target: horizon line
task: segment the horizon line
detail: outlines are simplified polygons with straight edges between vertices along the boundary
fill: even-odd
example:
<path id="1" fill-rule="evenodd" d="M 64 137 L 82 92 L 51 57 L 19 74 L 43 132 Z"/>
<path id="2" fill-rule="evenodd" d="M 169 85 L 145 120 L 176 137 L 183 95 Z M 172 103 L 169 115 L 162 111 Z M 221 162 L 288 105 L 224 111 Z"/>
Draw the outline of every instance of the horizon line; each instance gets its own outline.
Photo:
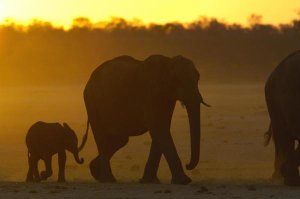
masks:
<path id="1" fill-rule="evenodd" d="M 123 17 L 114 16 L 110 16 L 109 19 L 103 20 L 92 20 L 88 17 L 82 16 L 78 16 L 71 19 L 69 24 L 64 24 L 57 22 L 40 18 L 30 18 L 26 20 L 19 20 L 13 17 L 6 17 L 0 20 L 0 26 L 10 25 L 14 25 L 24 27 L 28 27 L 35 24 L 39 23 L 43 24 L 48 24 L 55 28 L 61 28 L 65 30 L 73 29 L 74 25 L 74 22 L 79 19 L 80 20 L 86 20 L 91 26 L 91 28 L 104 28 L 108 24 L 115 21 L 119 21 L 123 20 L 129 25 L 139 27 L 148 27 L 152 25 L 160 25 L 175 24 L 179 24 L 185 27 L 195 22 L 204 22 L 208 23 L 212 21 L 216 21 L 227 26 L 237 25 L 244 28 L 251 27 L 253 24 L 249 21 L 245 24 L 237 22 L 228 22 L 224 19 L 216 17 L 200 16 L 193 20 L 186 22 L 175 20 L 164 22 L 144 22 L 138 18 L 127 19 Z M 290 25 L 296 20 L 300 20 L 300 19 L 296 18 L 289 21 L 290 22 L 274 23 L 266 23 L 258 20 L 253 25 L 270 25 L 277 28 L 283 25 Z M 260 18 L 262 15 L 253 14 L 248 17 L 256 17 Z"/>

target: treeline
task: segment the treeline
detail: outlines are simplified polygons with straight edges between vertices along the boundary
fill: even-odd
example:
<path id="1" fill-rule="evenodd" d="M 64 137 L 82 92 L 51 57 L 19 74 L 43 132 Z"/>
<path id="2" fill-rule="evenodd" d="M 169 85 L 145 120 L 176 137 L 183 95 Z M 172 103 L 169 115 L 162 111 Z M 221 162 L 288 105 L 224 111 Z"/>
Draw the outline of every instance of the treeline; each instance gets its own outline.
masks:
<path id="1" fill-rule="evenodd" d="M 72 28 L 66 30 L 59 27 L 55 27 L 47 22 L 34 21 L 31 25 L 24 26 L 13 23 L 6 23 L 0 26 L 0 86 L 48 86 L 85 84 L 91 72 L 102 62 L 113 57 L 126 54 L 133 56 L 139 59 L 143 59 L 152 54 L 162 54 L 170 56 L 181 54 L 193 60 L 198 67 L 201 74 L 201 83 L 259 83 L 264 82 L 270 72 L 286 55 L 300 48 L 300 20 L 294 20 L 288 24 L 283 24 L 277 27 L 268 24 L 254 23 L 249 27 L 244 27 L 238 24 L 227 24 L 214 19 L 208 19 L 204 18 L 187 24 L 169 23 L 162 25 L 157 24 L 143 25 L 137 21 L 131 22 L 118 18 L 106 23 L 91 23 L 87 18 L 79 18 L 74 21 Z"/>

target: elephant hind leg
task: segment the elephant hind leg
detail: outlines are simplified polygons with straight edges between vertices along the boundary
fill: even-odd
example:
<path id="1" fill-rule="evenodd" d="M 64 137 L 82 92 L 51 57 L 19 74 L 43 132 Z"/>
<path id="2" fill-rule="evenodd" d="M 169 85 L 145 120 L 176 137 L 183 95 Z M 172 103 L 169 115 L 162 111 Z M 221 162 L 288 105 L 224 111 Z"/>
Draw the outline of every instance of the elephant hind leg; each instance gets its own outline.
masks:
<path id="1" fill-rule="evenodd" d="M 109 183 L 116 182 L 111 170 L 110 161 L 111 158 L 117 151 L 128 143 L 128 137 L 108 136 L 106 136 L 101 139 L 101 145 L 97 147 L 100 149 L 100 155 L 95 158 L 95 159 L 91 161 L 90 166 L 90 171 L 93 177 L 100 182 L 106 183 L 109 182 Z"/>
<path id="2" fill-rule="evenodd" d="M 38 169 L 38 163 L 39 159 L 36 155 L 32 154 L 30 154 L 29 159 L 29 169 L 27 177 L 28 181 L 36 182 L 40 182 L 41 181 Z"/>
<path id="3" fill-rule="evenodd" d="M 278 121 L 277 123 L 274 123 L 274 138 L 276 151 L 275 166 L 275 171 L 273 175 L 274 176 L 274 178 L 277 173 L 277 177 L 281 175 L 282 175 L 284 179 L 284 183 L 287 185 L 295 186 L 295 185 L 299 186 L 300 185 L 300 181 L 298 169 L 298 162 L 296 159 L 296 154 L 294 146 L 295 146 L 295 141 L 293 137 L 291 132 L 289 132 L 289 128 L 285 125 L 280 125 L 281 122 Z"/>
<path id="4" fill-rule="evenodd" d="M 288 107 L 282 107 L 282 101 L 279 101 L 277 95 L 272 92 L 272 88 L 266 87 L 266 100 L 271 121 L 274 141 L 275 147 L 275 163 L 274 161 L 275 170 L 273 174 L 273 178 L 281 179 L 279 177 L 283 177 L 285 184 L 290 185 L 300 185 L 299 175 L 297 166 L 294 145 L 295 145 L 293 136 L 292 138 L 291 126 L 287 123 L 289 120 L 288 116 L 290 111 Z"/>
<path id="5" fill-rule="evenodd" d="M 274 167 L 274 171 L 272 175 L 272 180 L 278 181 L 282 181 L 283 180 L 283 176 L 281 172 L 281 168 L 282 164 L 284 161 L 283 153 L 279 152 L 278 151 L 277 147 L 275 147 L 275 154 Z"/>
<path id="6" fill-rule="evenodd" d="M 32 182 L 34 181 L 33 166 L 33 162 L 31 156 L 31 155 L 28 151 L 28 166 L 29 166 L 27 175 L 26 180 L 26 182 Z"/>
<path id="7" fill-rule="evenodd" d="M 45 158 L 44 157 L 45 167 L 46 170 L 41 172 L 40 177 L 41 175 L 41 180 L 47 180 L 48 177 L 52 176 L 52 164 L 51 166 L 52 160 L 52 156 L 49 156 Z"/>

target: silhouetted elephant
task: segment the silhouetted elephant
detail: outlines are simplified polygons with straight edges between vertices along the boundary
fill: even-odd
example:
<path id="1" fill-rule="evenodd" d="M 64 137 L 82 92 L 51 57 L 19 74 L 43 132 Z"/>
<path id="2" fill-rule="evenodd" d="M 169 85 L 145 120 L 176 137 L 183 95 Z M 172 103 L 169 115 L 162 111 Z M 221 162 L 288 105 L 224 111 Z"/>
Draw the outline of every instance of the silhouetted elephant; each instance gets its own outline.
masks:
<path id="1" fill-rule="evenodd" d="M 272 179 L 276 180 L 284 178 L 283 177 L 281 173 L 280 168 L 280 167 L 283 161 L 283 158 L 279 155 L 281 154 L 277 154 L 275 150 L 274 171 L 272 175 Z M 265 140 L 264 142 L 264 146 L 267 146 L 269 143 L 273 135 L 273 132 L 271 124 L 270 124 L 267 132 L 265 132 L 264 136 Z M 296 155 L 297 165 L 300 166 L 300 150 L 299 141 L 298 139 L 298 144 L 296 148 Z"/>
<path id="2" fill-rule="evenodd" d="M 202 103 L 206 105 L 198 89 L 199 74 L 192 61 L 181 56 L 171 58 L 160 55 L 153 55 L 142 61 L 137 60 L 129 56 L 121 56 L 105 62 L 96 69 L 92 74 L 84 90 L 84 98 L 88 116 L 98 149 L 99 156 L 90 162 L 90 170 L 93 177 L 101 182 L 115 182 L 110 165 L 110 160 L 114 153 L 127 144 L 129 136 L 137 136 L 145 133 L 149 130 L 152 139 L 152 143 L 148 160 L 146 164 L 143 177 L 140 182 L 143 183 L 159 183 L 157 176 L 157 172 L 162 153 L 165 157 L 172 173 L 172 183 L 177 184 L 187 184 L 192 181 L 185 173 L 173 142 L 170 131 L 171 120 L 176 101 L 179 100 L 184 104 L 187 110 L 189 119 L 191 140 L 191 158 L 190 163 L 185 167 L 189 170 L 194 169 L 198 164 L 200 152 L 200 104 Z"/>
<path id="3" fill-rule="evenodd" d="M 287 185 L 300 185 L 300 179 L 298 169 L 297 153 L 295 149 L 295 140 L 300 140 L 300 64 L 300 51 L 293 53 L 287 57 L 277 66 L 268 79 L 265 86 L 265 93 L 267 105 L 271 121 L 274 139 L 276 156 L 281 159 L 279 169 L 284 179 L 284 183 Z"/>
<path id="4" fill-rule="evenodd" d="M 85 144 L 87 139 L 88 127 L 80 147 L 77 147 L 78 143 L 77 137 L 74 131 L 65 123 L 63 123 L 63 126 L 58 123 L 53 123 L 37 122 L 31 126 L 26 136 L 26 143 L 28 150 L 28 160 L 29 168 L 26 180 L 28 183 L 33 181 L 38 182 L 41 180 L 45 180 L 52 175 L 52 167 L 51 163 L 52 159 L 52 156 L 58 153 L 58 161 L 59 165 L 58 182 L 65 182 L 65 170 L 66 154 L 65 150 L 69 151 L 73 154 L 75 159 L 77 163 L 81 164 L 84 162 L 83 158 L 79 158 L 78 154 L 83 148 Z M 41 172 L 39 176 L 38 166 L 38 162 L 41 158 L 45 163 L 46 170 Z"/>

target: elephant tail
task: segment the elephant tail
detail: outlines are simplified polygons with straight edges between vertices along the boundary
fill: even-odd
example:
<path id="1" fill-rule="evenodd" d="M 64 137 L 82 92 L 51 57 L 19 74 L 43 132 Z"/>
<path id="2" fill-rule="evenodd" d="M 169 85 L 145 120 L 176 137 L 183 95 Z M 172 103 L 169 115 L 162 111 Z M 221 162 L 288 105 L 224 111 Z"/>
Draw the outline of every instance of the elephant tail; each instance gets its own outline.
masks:
<path id="1" fill-rule="evenodd" d="M 88 133 L 90 124 L 89 119 L 87 121 L 87 125 L 85 135 L 83 137 L 82 142 L 78 149 L 78 151 L 81 151 L 84 147 L 86 143 L 88 137 Z"/>
<path id="2" fill-rule="evenodd" d="M 268 146 L 268 144 L 269 144 L 273 134 L 271 123 L 268 130 L 268 131 L 264 133 L 264 146 Z"/>

